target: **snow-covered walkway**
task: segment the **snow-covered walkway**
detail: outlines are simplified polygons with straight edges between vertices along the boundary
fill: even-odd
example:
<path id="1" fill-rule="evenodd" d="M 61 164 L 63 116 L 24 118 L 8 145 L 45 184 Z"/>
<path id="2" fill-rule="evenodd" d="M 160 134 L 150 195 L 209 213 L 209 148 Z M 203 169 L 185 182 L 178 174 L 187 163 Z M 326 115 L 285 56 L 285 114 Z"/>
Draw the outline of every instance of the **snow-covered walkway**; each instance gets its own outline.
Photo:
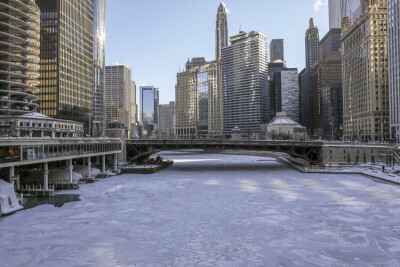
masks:
<path id="1" fill-rule="evenodd" d="M 61 193 L 80 194 L 81 202 L 66 203 L 62 208 L 45 205 L 0 218 L 0 266 L 400 266 L 400 186 L 378 182 L 360 175 L 336 175 L 299 173 L 271 159 L 259 157 L 186 153 L 170 153 L 162 157 L 176 159 L 173 166 L 159 173 L 150 175 L 124 175 L 102 180 L 93 184 L 84 185 L 77 191 L 65 191 Z"/>

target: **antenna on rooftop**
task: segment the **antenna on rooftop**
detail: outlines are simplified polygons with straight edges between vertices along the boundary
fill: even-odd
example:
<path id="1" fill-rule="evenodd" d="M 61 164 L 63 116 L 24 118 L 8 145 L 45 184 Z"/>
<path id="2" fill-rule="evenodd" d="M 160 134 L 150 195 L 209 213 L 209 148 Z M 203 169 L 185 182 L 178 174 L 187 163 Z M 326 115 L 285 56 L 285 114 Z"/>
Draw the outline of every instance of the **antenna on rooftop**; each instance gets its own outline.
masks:
<path id="1" fill-rule="evenodd" d="M 240 22 L 239 33 L 242 31 L 242 24 Z"/>

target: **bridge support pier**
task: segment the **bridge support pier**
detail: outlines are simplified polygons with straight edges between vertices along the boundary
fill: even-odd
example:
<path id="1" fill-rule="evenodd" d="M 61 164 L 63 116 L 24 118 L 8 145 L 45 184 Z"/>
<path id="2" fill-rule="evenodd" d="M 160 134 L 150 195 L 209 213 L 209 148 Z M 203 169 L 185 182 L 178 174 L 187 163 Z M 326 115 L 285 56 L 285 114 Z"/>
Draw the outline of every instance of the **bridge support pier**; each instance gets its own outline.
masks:
<path id="1" fill-rule="evenodd" d="M 105 174 L 106 172 L 106 155 L 102 155 L 102 174 Z"/>
<path id="2" fill-rule="evenodd" d="M 92 176 L 91 164 L 92 166 L 91 159 L 92 158 L 88 157 L 88 166 L 87 164 L 88 168 L 88 176 L 89 180 L 90 178 L 94 178 Z"/>
<path id="3" fill-rule="evenodd" d="M 15 167 L 13 166 L 12 165 L 9 169 L 9 178 L 10 184 L 11 182 L 14 186 L 15 176 Z"/>
<path id="4" fill-rule="evenodd" d="M 118 170 L 118 154 L 114 154 L 114 171 L 117 172 Z"/>
<path id="5" fill-rule="evenodd" d="M 70 178 L 70 183 L 73 184 L 73 168 L 72 159 L 68 160 L 67 161 L 68 167 Z"/>
<path id="6" fill-rule="evenodd" d="M 44 177 L 43 190 L 47 191 L 49 186 L 49 174 L 48 163 L 46 163 L 48 162 L 44 163 Z"/>

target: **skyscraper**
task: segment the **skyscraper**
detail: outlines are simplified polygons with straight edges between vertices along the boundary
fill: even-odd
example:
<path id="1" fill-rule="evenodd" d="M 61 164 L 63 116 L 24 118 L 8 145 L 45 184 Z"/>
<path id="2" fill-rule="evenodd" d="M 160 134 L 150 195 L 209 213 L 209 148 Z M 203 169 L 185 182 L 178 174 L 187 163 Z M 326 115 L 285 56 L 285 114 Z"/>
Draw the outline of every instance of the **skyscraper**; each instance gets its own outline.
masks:
<path id="1" fill-rule="evenodd" d="M 312 69 L 312 102 L 313 118 L 312 118 L 314 134 L 317 137 L 332 137 L 332 130 L 334 132 L 333 136 L 336 140 L 339 134 L 339 129 L 342 123 L 342 60 L 340 51 L 331 51 L 324 53 L 323 57 L 315 63 Z"/>
<path id="2" fill-rule="evenodd" d="M 199 58 L 194 58 L 186 62 L 185 70 L 177 74 L 177 82 L 175 88 L 175 98 L 176 102 L 175 111 L 175 132 L 177 137 L 182 138 L 190 138 L 198 136 L 198 100 L 199 102 L 198 90 L 203 90 L 202 87 L 199 88 L 198 77 L 199 79 L 199 68 L 207 64 L 205 58 L 201 57 Z"/>
<path id="3" fill-rule="evenodd" d="M 142 127 L 142 136 L 148 138 L 154 137 L 158 133 L 159 115 L 159 89 L 152 86 L 141 86 L 140 89 L 140 120 Z"/>
<path id="4" fill-rule="evenodd" d="M 222 114 L 222 71 L 221 63 L 222 53 L 222 49 L 228 46 L 228 32 L 227 13 L 227 9 L 225 4 L 222 1 L 218 9 L 216 23 L 216 50 L 215 64 L 210 65 L 210 74 L 212 73 L 209 78 L 214 81 L 212 87 L 209 88 L 210 96 L 211 101 L 209 107 L 210 107 L 209 118 L 209 136 L 221 136 L 223 131 Z M 214 67 L 216 68 L 216 73 L 212 72 Z M 216 75 L 216 79 L 211 78 Z"/>
<path id="5" fill-rule="evenodd" d="M 230 38 L 231 45 L 222 49 L 223 102 L 223 129 L 224 135 L 228 135 L 232 134 L 232 130 L 237 126 L 246 134 L 253 135 L 251 134 L 259 135 L 260 131 L 260 125 L 269 122 L 268 93 L 268 62 L 267 37 L 261 33 L 253 31 L 248 33 L 242 32 Z"/>
<path id="6" fill-rule="evenodd" d="M 228 36 L 227 15 L 227 11 L 225 3 L 221 2 L 219 7 L 218 8 L 216 24 L 216 59 L 217 61 L 221 59 L 221 54 L 222 48 L 228 46 Z"/>
<path id="7" fill-rule="evenodd" d="M 355 23 L 360 17 L 362 12 L 361 7 L 361 2 L 365 0 L 329 0 L 333 2 L 335 1 L 339 1 L 340 3 L 340 27 L 338 28 L 341 28 L 341 24 L 344 17 L 348 17 L 351 19 L 352 23 Z"/>
<path id="8" fill-rule="evenodd" d="M 284 68 L 281 72 L 281 109 L 276 112 L 286 112 L 287 116 L 294 121 L 299 122 L 300 118 L 299 117 L 299 99 L 300 97 L 298 79 L 298 68 Z"/>
<path id="9" fill-rule="evenodd" d="M 341 0 L 329 0 L 329 29 L 337 28 L 341 28 L 341 19 L 342 21 L 341 12 Z"/>
<path id="10" fill-rule="evenodd" d="M 93 24 L 94 26 L 93 41 L 94 49 L 93 54 L 94 58 L 93 63 L 94 63 L 93 80 L 93 106 L 92 129 L 92 136 L 97 137 L 101 136 L 105 133 L 104 131 L 106 126 L 104 112 L 104 104 L 105 96 L 104 92 L 105 78 L 105 33 L 106 29 L 105 20 L 106 0 L 94 0 L 94 20 Z"/>
<path id="11" fill-rule="evenodd" d="M 85 130 L 88 134 L 90 125 L 93 107 L 93 32 L 94 28 L 93 25 L 94 5 L 93 0 L 77 0 L 73 1 L 61 0 L 36 0 L 36 3 L 39 7 L 41 11 L 41 32 L 40 75 L 40 111 L 46 115 L 61 119 L 75 120 L 84 123 Z"/>
<path id="12" fill-rule="evenodd" d="M 315 83 L 313 82 L 312 71 L 313 65 L 318 61 L 320 57 L 319 38 L 319 30 L 314 24 L 313 18 L 310 18 L 309 23 L 309 27 L 306 31 L 305 36 L 306 68 L 301 72 L 299 76 L 300 94 L 300 107 L 299 111 L 300 115 L 300 123 L 306 127 L 309 131 L 313 130 L 313 118 L 314 114 L 313 105 L 313 87 Z"/>
<path id="13" fill-rule="evenodd" d="M 306 32 L 305 39 L 306 60 L 306 67 L 308 68 L 312 67 L 315 62 L 318 61 L 320 55 L 319 46 L 319 30 L 318 28 L 314 26 L 314 22 L 313 18 L 310 18 L 309 23 L 309 27 Z"/>
<path id="14" fill-rule="evenodd" d="M 131 70 L 127 66 L 123 65 L 115 65 L 111 66 L 105 66 L 105 112 L 106 122 L 108 123 L 111 121 L 120 121 L 124 123 L 128 130 L 130 130 L 131 124 L 131 111 L 132 91 Z"/>
<path id="15" fill-rule="evenodd" d="M 131 111 L 131 130 L 133 125 L 134 126 L 136 125 L 138 121 L 137 114 L 138 110 L 137 112 L 136 92 L 136 83 L 133 81 L 131 81 L 131 101 L 130 105 Z"/>
<path id="16" fill-rule="evenodd" d="M 281 111 L 281 106 L 281 73 L 282 69 L 286 68 L 286 62 L 282 61 L 274 61 L 276 62 L 272 62 L 268 63 L 268 74 L 269 88 L 268 92 L 269 110 L 270 118 L 272 118 L 276 117 L 276 113 Z"/>
<path id="17" fill-rule="evenodd" d="M 325 53 L 335 51 L 339 51 L 341 48 L 341 28 L 333 28 L 329 30 L 329 32 L 321 39 L 320 44 L 320 58 L 323 58 Z"/>
<path id="18" fill-rule="evenodd" d="M 318 62 L 317 80 L 318 78 L 317 89 L 318 101 L 317 103 L 320 114 L 314 117 L 318 122 L 318 127 L 321 127 L 323 137 L 331 139 L 339 139 L 342 134 L 341 132 L 343 120 L 343 105 L 342 82 L 342 57 L 340 49 L 341 47 L 341 29 L 337 29 L 333 28 L 324 36 L 320 43 L 320 59 Z"/>
<path id="19" fill-rule="evenodd" d="M 162 138 L 166 138 L 166 137 L 170 138 L 174 137 L 174 125 L 175 119 L 174 121 L 175 113 L 175 102 L 172 101 L 168 104 L 160 105 L 159 108 L 159 132 Z"/>
<path id="20" fill-rule="evenodd" d="M 389 138 L 389 100 L 388 77 L 388 49 L 387 45 L 388 41 L 387 22 L 387 0 L 365 0 L 362 10 L 365 11 L 357 23 L 350 27 L 344 28 L 344 32 L 342 38 L 343 68 L 344 126 L 344 138 L 347 140 L 357 139 L 375 141 L 380 140 L 385 140 Z M 366 31 L 363 29 L 371 29 Z"/>
<path id="21" fill-rule="evenodd" d="M 270 62 L 275 62 L 273 61 L 279 60 L 284 61 L 284 40 L 282 39 L 273 39 L 270 44 Z"/>
<path id="22" fill-rule="evenodd" d="M 399 40 L 400 32 L 400 0 L 388 0 L 388 25 L 389 39 L 388 43 L 389 62 L 389 84 L 390 106 L 390 114 L 391 134 L 391 138 L 399 142 L 400 138 L 400 74 L 400 38 Z"/>
<path id="23" fill-rule="evenodd" d="M 0 68 L 0 116 L 9 115 L 20 115 L 31 112 L 39 107 L 38 103 L 39 97 L 36 95 L 40 92 L 38 88 L 39 82 L 39 64 L 40 12 L 38 7 L 34 1 L 1 1 L 0 14 L 1 35 Z"/>

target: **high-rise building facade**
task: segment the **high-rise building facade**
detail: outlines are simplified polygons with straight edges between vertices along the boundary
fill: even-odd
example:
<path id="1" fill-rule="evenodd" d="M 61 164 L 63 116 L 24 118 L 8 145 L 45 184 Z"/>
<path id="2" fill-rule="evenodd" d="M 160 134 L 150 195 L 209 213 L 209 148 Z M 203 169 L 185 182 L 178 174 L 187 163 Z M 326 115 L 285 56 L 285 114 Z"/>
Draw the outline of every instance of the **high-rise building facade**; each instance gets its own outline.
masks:
<path id="1" fill-rule="evenodd" d="M 269 111 L 270 117 L 271 119 L 276 117 L 276 113 L 281 111 L 282 107 L 281 81 L 281 73 L 282 69 L 286 68 L 286 63 L 285 61 L 281 61 L 277 61 L 268 63 L 268 74 L 269 86 L 268 90 L 269 98 L 268 96 L 269 106 Z"/>
<path id="2" fill-rule="evenodd" d="M 335 51 L 339 51 L 341 48 L 341 28 L 333 28 L 329 30 L 329 32 L 321 39 L 320 44 L 320 58 L 323 58 L 325 53 Z"/>
<path id="3" fill-rule="evenodd" d="M 321 127 L 321 136 L 328 139 L 337 140 L 342 137 L 343 119 L 343 105 L 342 82 L 342 57 L 340 49 L 341 49 L 341 29 L 332 28 L 322 39 L 320 42 L 320 60 L 318 63 L 318 86 L 317 93 L 319 102 L 318 103 L 318 109 L 321 113 L 317 120 L 319 122 L 318 127 Z"/>
<path id="4" fill-rule="evenodd" d="M 136 125 L 138 121 L 137 114 L 138 110 L 137 109 L 136 95 L 137 91 L 136 83 L 133 81 L 131 81 L 131 101 L 130 105 L 131 111 L 131 130 L 133 125 L 134 126 Z"/>
<path id="5" fill-rule="evenodd" d="M 104 106 L 105 94 L 104 90 L 105 82 L 105 42 L 106 26 L 105 22 L 106 8 L 106 0 L 94 0 L 94 17 L 93 26 L 94 24 L 93 41 L 94 48 L 93 55 L 94 59 L 93 60 L 94 65 L 93 76 L 93 105 L 92 128 L 92 137 L 99 137 L 105 134 L 106 123 L 104 113 Z"/>
<path id="6" fill-rule="evenodd" d="M 132 93 L 131 70 L 127 66 L 123 65 L 114 65 L 110 66 L 105 66 L 105 112 L 106 122 L 108 123 L 111 121 L 119 121 L 124 123 L 128 130 L 130 130 L 131 124 L 131 105 Z"/>
<path id="7" fill-rule="evenodd" d="M 339 28 L 341 28 L 342 22 L 344 17 L 348 17 L 351 19 L 352 23 L 355 23 L 360 17 L 362 13 L 361 10 L 362 12 L 361 2 L 365 0 L 330 0 L 330 2 L 332 1 L 333 6 L 334 4 L 333 2 L 337 1 L 340 2 L 340 15 Z"/>
<path id="8" fill-rule="evenodd" d="M 261 33 L 253 31 L 248 33 L 242 32 L 230 38 L 231 45 L 222 49 L 222 57 L 223 107 L 223 131 L 224 135 L 231 135 L 233 130 L 237 125 L 243 133 L 250 135 L 259 135 L 260 131 L 260 125 L 269 122 L 268 79 L 268 62 L 267 37 Z"/>
<path id="9" fill-rule="evenodd" d="M 310 132 L 313 128 L 313 106 L 312 101 L 313 97 L 312 94 L 313 90 L 312 85 L 313 87 L 312 78 L 312 68 L 306 68 L 301 71 L 299 75 L 300 97 L 300 106 L 299 110 L 300 120 L 300 124 L 306 127 L 307 131 Z"/>
<path id="10" fill-rule="evenodd" d="M 342 103 L 341 99 L 342 93 L 342 60 L 340 51 L 332 51 L 324 53 L 324 57 L 314 64 L 312 71 L 312 80 L 313 84 L 312 89 L 313 89 L 312 94 L 313 116 L 312 120 L 313 124 L 313 133 L 315 137 L 325 137 L 332 138 L 332 129 L 334 132 L 334 137 L 336 140 L 339 136 L 339 132 L 342 122 Z"/>
<path id="11" fill-rule="evenodd" d="M 314 63 L 318 60 L 320 56 L 319 45 L 320 40 L 319 35 L 319 30 L 318 28 L 314 26 L 314 22 L 313 18 L 310 18 L 309 23 L 309 27 L 306 32 L 305 39 L 306 60 L 306 67 L 308 68 L 312 67 Z"/>
<path id="12" fill-rule="evenodd" d="M 298 68 L 286 68 L 281 70 L 281 109 L 277 112 L 286 112 L 287 116 L 291 119 L 297 122 L 300 120 L 299 115 L 299 101 L 300 97 L 298 79 Z"/>
<path id="13" fill-rule="evenodd" d="M 352 26 L 345 28 L 342 38 L 343 68 L 343 76 L 344 138 L 347 140 L 354 140 L 354 139 L 375 141 L 380 140 L 387 140 L 389 137 L 389 100 L 388 77 L 388 46 L 387 17 L 387 0 L 364 0 L 362 9 L 364 12 L 360 19 Z"/>
<path id="14" fill-rule="evenodd" d="M 270 62 L 275 62 L 273 61 L 279 60 L 284 61 L 284 40 L 282 39 L 272 39 L 270 45 Z"/>
<path id="15" fill-rule="evenodd" d="M 94 0 L 77 0 L 73 1 L 61 0 L 36 0 L 36 3 L 40 9 L 41 13 L 41 25 L 40 74 L 40 110 L 43 114 L 60 119 L 75 120 L 84 123 L 85 128 L 85 132 L 89 133 L 93 108 L 93 48 L 93 32 Z"/>
<path id="16" fill-rule="evenodd" d="M 390 106 L 390 114 L 391 134 L 391 138 L 399 143 L 400 139 L 400 36 L 400 0 L 388 0 L 388 31 L 389 37 L 388 41 L 389 65 L 389 84 Z"/>
<path id="17" fill-rule="evenodd" d="M 141 136 L 147 138 L 155 137 L 158 133 L 159 115 L 159 89 L 152 86 L 140 86 L 140 119 L 142 130 Z"/>
<path id="18" fill-rule="evenodd" d="M 342 21 L 341 14 L 341 0 L 329 0 L 328 4 L 329 6 L 329 29 L 337 28 L 341 28 L 341 19 Z"/>
<path id="19" fill-rule="evenodd" d="M 300 94 L 300 106 L 299 110 L 300 116 L 300 123 L 307 128 L 309 132 L 314 129 L 313 116 L 314 118 L 313 97 L 313 93 L 315 85 L 315 81 L 313 81 L 312 69 L 315 63 L 319 60 L 320 56 L 320 47 L 319 30 L 314 24 L 313 18 L 310 18 L 309 23 L 309 27 L 306 31 L 305 36 L 306 65 L 306 68 L 301 72 L 299 76 Z"/>
<path id="20" fill-rule="evenodd" d="M 221 2 L 219 7 L 218 8 L 216 23 L 216 59 L 217 61 L 221 59 L 222 48 L 228 46 L 228 34 L 227 13 L 227 9 L 225 3 Z"/>
<path id="21" fill-rule="evenodd" d="M 210 96 L 209 126 L 209 136 L 221 136 L 222 134 L 223 123 L 222 122 L 223 117 L 222 114 L 222 69 L 221 65 L 222 49 L 228 46 L 228 33 L 227 10 L 226 5 L 222 2 L 218 9 L 216 23 L 216 52 L 215 63 L 210 65 L 209 68 L 210 74 L 208 78 L 212 80 L 212 87 L 209 88 Z M 215 77 L 214 68 L 216 68 L 216 82 L 213 77 Z"/>
<path id="22" fill-rule="evenodd" d="M 168 104 L 160 105 L 159 108 L 159 129 L 160 137 L 163 138 L 173 138 L 174 136 L 174 127 L 175 119 L 174 121 L 175 113 L 175 102 L 172 101 Z"/>
<path id="23" fill-rule="evenodd" d="M 38 7 L 33 0 L 27 0 L 23 1 L 1 1 L 0 10 L 0 32 L 1 36 L 0 67 L 0 116 L 15 115 L 20 115 L 31 112 L 38 109 L 39 78 L 40 18 L 40 12 Z"/>

